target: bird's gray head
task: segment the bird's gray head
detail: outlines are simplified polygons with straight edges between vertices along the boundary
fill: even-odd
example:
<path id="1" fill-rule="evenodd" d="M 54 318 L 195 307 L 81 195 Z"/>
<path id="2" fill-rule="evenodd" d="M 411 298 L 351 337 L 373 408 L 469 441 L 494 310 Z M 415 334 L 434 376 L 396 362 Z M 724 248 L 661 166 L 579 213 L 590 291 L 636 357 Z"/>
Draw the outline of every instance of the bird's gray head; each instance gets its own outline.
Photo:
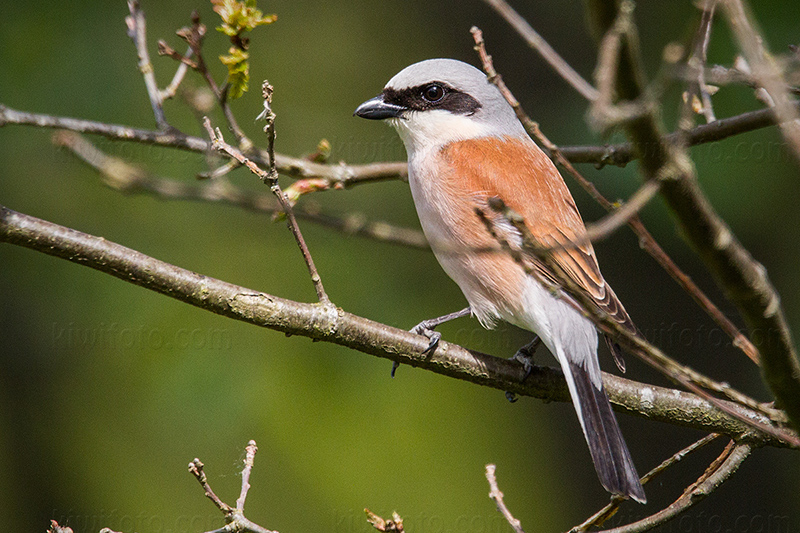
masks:
<path id="1" fill-rule="evenodd" d="M 463 62 L 451 59 L 430 59 L 412 65 L 402 70 L 389 81 L 380 95 L 361 104 L 355 111 L 355 115 L 370 119 L 385 119 L 396 128 L 410 153 L 421 149 L 440 146 L 455 141 L 491 136 L 527 136 L 517 117 L 496 86 L 489 82 L 482 71 Z"/>

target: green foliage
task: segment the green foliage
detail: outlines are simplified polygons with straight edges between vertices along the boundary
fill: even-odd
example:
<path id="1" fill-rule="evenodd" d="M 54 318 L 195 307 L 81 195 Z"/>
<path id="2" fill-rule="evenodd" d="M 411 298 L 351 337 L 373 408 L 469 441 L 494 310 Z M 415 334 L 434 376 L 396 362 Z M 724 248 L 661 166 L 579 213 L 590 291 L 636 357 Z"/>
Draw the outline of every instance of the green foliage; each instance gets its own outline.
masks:
<path id="1" fill-rule="evenodd" d="M 277 19 L 277 15 L 274 14 L 265 16 L 256 6 L 256 0 L 246 0 L 243 2 L 235 0 L 212 0 L 213 7 L 214 11 L 218 13 L 224 23 L 216 29 L 231 37 L 238 37 L 245 31 L 252 31 L 256 26 L 274 23 Z"/>
<path id="2" fill-rule="evenodd" d="M 235 0 L 212 0 L 213 8 L 223 21 L 217 30 L 229 36 L 233 44 L 226 55 L 220 55 L 220 61 L 228 67 L 228 98 L 233 99 L 241 97 L 249 88 L 249 68 L 248 39 L 241 37 L 244 32 L 253 30 L 257 26 L 268 24 L 277 21 L 277 15 L 264 15 L 256 6 L 256 0 L 239 1 Z"/>
<path id="3" fill-rule="evenodd" d="M 249 88 L 249 53 L 235 46 L 231 46 L 227 55 L 220 55 L 220 61 L 228 67 L 228 75 L 227 82 L 229 85 L 228 94 L 228 98 L 233 99 L 241 97 Z"/>

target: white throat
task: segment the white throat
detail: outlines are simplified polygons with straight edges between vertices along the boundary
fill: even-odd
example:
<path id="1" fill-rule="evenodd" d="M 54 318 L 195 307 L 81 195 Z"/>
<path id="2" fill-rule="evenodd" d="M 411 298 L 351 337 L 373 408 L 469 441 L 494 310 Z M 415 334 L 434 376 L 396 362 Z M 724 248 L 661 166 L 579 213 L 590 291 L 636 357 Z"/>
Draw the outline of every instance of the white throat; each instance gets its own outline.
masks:
<path id="1" fill-rule="evenodd" d="M 416 111 L 408 112 L 401 118 L 395 118 L 387 120 L 397 131 L 403 141 L 410 159 L 416 153 L 441 147 L 452 142 L 484 137 L 508 135 L 508 132 L 499 131 L 499 129 L 483 122 L 474 120 L 469 115 L 458 115 L 446 110 L 427 110 L 422 112 Z"/>

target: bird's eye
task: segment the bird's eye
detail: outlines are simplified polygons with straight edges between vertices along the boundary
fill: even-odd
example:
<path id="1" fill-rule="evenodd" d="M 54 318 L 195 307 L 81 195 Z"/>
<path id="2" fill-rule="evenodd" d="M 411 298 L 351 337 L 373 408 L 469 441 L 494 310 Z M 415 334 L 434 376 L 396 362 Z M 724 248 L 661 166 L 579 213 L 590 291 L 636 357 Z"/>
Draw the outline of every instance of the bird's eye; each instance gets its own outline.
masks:
<path id="1" fill-rule="evenodd" d="M 439 101 L 444 97 L 445 93 L 445 89 L 441 85 L 437 84 L 430 84 L 423 89 L 422 94 L 423 98 L 428 102 L 435 103 Z"/>

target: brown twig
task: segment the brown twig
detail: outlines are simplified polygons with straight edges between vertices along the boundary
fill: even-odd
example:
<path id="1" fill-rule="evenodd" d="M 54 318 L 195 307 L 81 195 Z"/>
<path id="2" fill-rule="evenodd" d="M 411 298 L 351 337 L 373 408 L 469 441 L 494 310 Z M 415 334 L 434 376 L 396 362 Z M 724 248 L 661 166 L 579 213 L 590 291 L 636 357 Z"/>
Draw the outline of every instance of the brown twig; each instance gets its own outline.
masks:
<path id="1" fill-rule="evenodd" d="M 489 497 L 495 501 L 498 509 L 516 533 L 525 533 L 520 521 L 514 517 L 505 504 L 503 494 L 500 490 L 495 476 L 496 466 L 493 464 L 487 464 L 485 468 L 485 474 L 490 487 Z"/>
<path id="2" fill-rule="evenodd" d="M 128 35 L 133 41 L 136 48 L 139 60 L 138 67 L 143 76 L 157 125 L 160 130 L 166 131 L 171 128 L 165 119 L 162 96 L 157 85 L 154 73 L 154 69 L 150 59 L 146 41 L 146 25 L 144 13 L 141 9 L 138 0 L 128 0 L 128 6 L 130 13 L 125 19 L 128 29 Z"/>
<path id="3" fill-rule="evenodd" d="M 627 218 L 627 223 L 638 237 L 641 247 L 655 259 L 659 264 L 733 340 L 733 344 L 739 348 L 758 365 L 759 357 L 757 349 L 686 274 L 680 269 L 657 242 L 638 217 L 634 215 Z M 486 52 L 485 43 L 479 29 L 473 27 L 472 32 L 480 58 L 488 79 L 495 84 L 515 111 L 518 117 L 530 135 L 534 137 L 549 152 L 556 162 L 568 172 L 603 208 L 612 213 L 618 208 L 606 199 L 594 185 L 575 169 L 573 165 L 564 157 L 563 150 L 550 141 L 541 131 L 538 124 L 527 115 L 494 68 L 491 56 Z M 653 193 L 659 180 L 646 182 L 653 184 Z"/>
<path id="4" fill-rule="evenodd" d="M 253 467 L 255 455 L 258 449 L 255 440 L 250 440 L 245 449 L 244 467 L 242 473 L 242 482 L 240 496 L 237 500 L 236 507 L 238 510 L 243 511 L 248 492 L 250 488 L 250 475 Z"/>
<path id="5" fill-rule="evenodd" d="M 245 190 L 227 181 L 219 180 L 189 183 L 173 179 L 156 176 L 119 158 L 106 154 L 78 133 L 62 130 L 54 133 L 53 140 L 56 145 L 67 148 L 76 156 L 102 174 L 106 185 L 125 194 L 148 194 L 164 200 L 199 201 L 220 203 L 274 216 L 284 213 L 273 194 Z M 370 221 L 361 213 L 351 213 L 341 217 L 324 214 L 318 210 L 300 205 L 293 206 L 293 211 L 298 218 L 351 235 L 367 238 L 416 249 L 429 250 L 429 246 L 422 231 L 400 227 L 381 221 Z M 240 166 L 236 160 L 230 160 L 236 167 Z"/>
<path id="6" fill-rule="evenodd" d="M 683 460 L 686 456 L 700 449 L 719 437 L 719 434 L 713 433 L 704 437 L 669 457 L 657 466 L 640 478 L 643 485 L 647 483 L 667 469 Z M 621 504 L 627 500 L 615 495 L 608 504 L 582 523 L 572 528 L 569 533 L 581 533 L 586 531 L 595 526 L 600 527 L 603 523 L 614 515 Z"/>
<path id="7" fill-rule="evenodd" d="M 604 530 L 604 533 L 641 533 L 652 529 L 670 520 L 703 500 L 727 480 L 747 458 L 753 449 L 752 445 L 748 443 L 736 443 L 731 442 L 700 478 L 693 484 L 674 502 L 664 509 L 639 521 L 613 529 Z"/>
<path id="8" fill-rule="evenodd" d="M 698 5 L 702 12 L 692 47 L 691 55 L 687 60 L 687 67 L 695 73 L 689 84 L 685 94 L 686 103 L 695 113 L 702 112 L 708 124 L 716 120 L 705 76 L 707 59 L 707 52 L 710 41 L 712 25 L 715 11 L 718 0 L 704 0 Z M 687 124 L 684 129 L 688 130 L 692 125 Z"/>
<path id="9" fill-rule="evenodd" d="M 269 185 L 287 218 L 289 227 L 301 251 L 317 295 L 320 304 L 330 305 L 330 300 L 325 291 L 320 277 L 313 260 L 298 225 L 292 209 L 285 195 L 277 183 L 277 172 L 274 162 L 274 156 L 269 159 L 273 161 L 269 172 L 262 169 L 250 159 L 245 156 L 242 152 L 225 142 L 219 129 L 214 130 L 211 126 L 210 120 L 206 117 L 204 121 L 204 125 L 212 141 L 214 148 L 237 160 L 241 165 L 245 166 L 265 183 Z"/>
<path id="10" fill-rule="evenodd" d="M 204 276 L 161 261 L 107 240 L 48 222 L 0 206 L 0 241 L 21 246 L 101 271 L 123 280 L 217 314 L 281 332 L 333 343 L 365 353 L 503 391 L 550 401 L 570 401 L 563 374 L 554 369 L 538 367 L 523 381 L 524 370 L 520 364 L 506 359 L 469 351 L 441 340 L 434 354 L 422 355 L 429 342 L 426 338 L 407 331 L 374 322 L 339 309 L 332 311 L 326 306 L 296 302 Z M 728 435 L 735 438 L 751 434 L 750 427 L 725 414 L 697 395 L 641 383 L 603 373 L 603 381 L 611 401 L 629 412 L 654 420 Z M 770 419 L 762 414 L 733 403 L 722 402 L 744 417 L 770 425 Z M 789 446 L 786 441 L 767 435 L 758 435 L 764 445 L 783 447 Z"/>
<path id="11" fill-rule="evenodd" d="M 749 65 L 754 81 L 764 89 L 774 103 L 774 108 L 777 115 L 784 118 L 781 122 L 781 131 L 792 149 L 796 157 L 800 159 L 800 116 L 794 102 L 791 98 L 785 81 L 779 68 L 767 49 L 764 37 L 756 30 L 754 21 L 744 0 L 721 0 L 721 5 L 733 33 Z"/>
<path id="12" fill-rule="evenodd" d="M 579 74 L 532 28 L 528 22 L 523 18 L 504 0 L 485 0 L 485 2 L 507 21 L 528 44 L 533 49 L 538 52 L 547 63 L 571 86 L 587 100 L 592 101 L 597 97 L 597 90 Z"/>
<path id="13" fill-rule="evenodd" d="M 160 97 L 162 101 L 173 98 L 177 93 L 177 91 L 184 78 L 189 66 L 186 62 L 181 61 L 169 85 L 159 92 Z M 191 47 L 188 47 L 186 54 L 182 57 L 185 59 L 190 59 L 193 54 Z"/>
<path id="14" fill-rule="evenodd" d="M 190 462 L 188 467 L 189 471 L 197 480 L 203 488 L 205 496 L 209 498 L 216 507 L 225 514 L 229 514 L 232 510 L 228 505 L 223 502 L 213 491 L 208 482 L 207 477 L 204 471 L 204 465 L 197 457 L 194 460 Z"/>
<path id="15" fill-rule="evenodd" d="M 397 512 L 392 512 L 392 519 L 387 520 L 369 510 L 366 507 L 364 510 L 369 524 L 375 529 L 383 533 L 404 533 L 404 527 L 403 520 Z"/>
<path id="16" fill-rule="evenodd" d="M 218 529 L 211 533 L 278 533 L 257 524 L 246 518 L 243 511 L 247 493 L 250 487 L 249 479 L 257 449 L 255 441 L 251 440 L 246 447 L 246 454 L 242 476 L 242 484 L 240 496 L 237 500 L 236 507 L 231 507 L 222 501 L 212 490 L 206 476 L 203 463 L 196 457 L 189 465 L 189 470 L 203 487 L 205 494 L 223 514 L 226 526 Z"/>

